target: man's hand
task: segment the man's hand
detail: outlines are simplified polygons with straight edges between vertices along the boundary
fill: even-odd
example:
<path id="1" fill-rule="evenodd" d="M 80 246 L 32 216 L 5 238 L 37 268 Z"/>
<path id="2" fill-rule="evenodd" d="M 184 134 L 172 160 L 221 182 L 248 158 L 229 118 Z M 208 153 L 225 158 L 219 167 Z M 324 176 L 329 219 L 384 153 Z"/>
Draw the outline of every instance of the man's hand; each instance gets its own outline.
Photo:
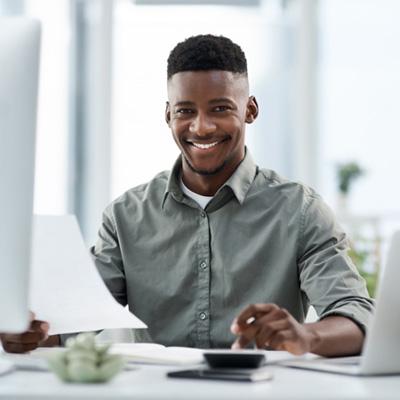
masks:
<path id="1" fill-rule="evenodd" d="M 44 346 L 50 337 L 48 336 L 49 324 L 44 321 L 35 320 L 35 315 L 31 312 L 31 320 L 29 329 L 25 332 L 20 334 L 0 334 L 0 338 L 4 349 L 6 352 L 15 353 L 22 353 L 30 351 L 35 349 L 40 346 Z"/>
<path id="2" fill-rule="evenodd" d="M 300 324 L 288 311 L 273 304 L 255 304 L 249 306 L 241 312 L 237 318 L 233 321 L 231 328 L 232 333 L 239 335 L 231 348 L 244 348 L 253 341 L 259 349 L 268 347 L 277 350 L 285 350 L 297 355 L 312 351 L 317 345 L 320 340 L 318 334 L 311 329 L 308 329 L 307 325 Z"/>
<path id="3" fill-rule="evenodd" d="M 334 315 L 328 316 L 318 322 L 301 324 L 286 310 L 274 304 L 257 304 L 246 307 L 232 323 L 231 332 L 238 336 L 231 348 L 243 348 L 253 341 L 258 348 L 269 348 L 277 350 L 284 350 L 297 355 L 310 352 L 324 356 L 343 356 L 359 354 L 362 348 L 364 337 L 364 333 L 354 321 L 344 316 Z"/>

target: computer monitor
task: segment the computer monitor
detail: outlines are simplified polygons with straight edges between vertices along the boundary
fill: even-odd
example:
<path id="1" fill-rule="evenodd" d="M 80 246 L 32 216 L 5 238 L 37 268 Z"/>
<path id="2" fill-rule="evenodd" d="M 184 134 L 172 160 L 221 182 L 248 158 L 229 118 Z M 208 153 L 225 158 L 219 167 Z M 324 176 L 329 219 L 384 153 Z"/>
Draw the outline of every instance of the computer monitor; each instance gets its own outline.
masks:
<path id="1" fill-rule="evenodd" d="M 1 214 L 0 221 L 0 332 L 20 332 L 25 330 L 29 324 L 28 297 L 32 222 L 36 119 L 40 38 L 40 25 L 38 21 L 20 17 L 8 18 L 0 17 L 0 210 Z"/>

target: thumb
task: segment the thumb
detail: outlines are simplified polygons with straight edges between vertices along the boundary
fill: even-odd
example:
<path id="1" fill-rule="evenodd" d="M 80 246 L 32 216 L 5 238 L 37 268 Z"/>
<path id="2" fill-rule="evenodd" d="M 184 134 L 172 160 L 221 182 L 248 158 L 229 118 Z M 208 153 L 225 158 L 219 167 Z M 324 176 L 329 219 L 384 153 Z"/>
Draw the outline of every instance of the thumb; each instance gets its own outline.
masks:
<path id="1" fill-rule="evenodd" d="M 30 311 L 29 312 L 30 323 L 31 322 L 34 320 L 35 320 L 36 316 L 34 312 Z"/>

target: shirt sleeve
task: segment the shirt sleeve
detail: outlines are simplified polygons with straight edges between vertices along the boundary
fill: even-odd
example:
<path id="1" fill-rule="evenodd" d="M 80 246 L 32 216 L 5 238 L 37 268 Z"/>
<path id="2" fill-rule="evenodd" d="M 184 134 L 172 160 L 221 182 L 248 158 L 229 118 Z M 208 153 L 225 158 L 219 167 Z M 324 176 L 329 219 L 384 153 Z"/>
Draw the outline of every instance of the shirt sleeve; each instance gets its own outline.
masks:
<path id="1" fill-rule="evenodd" d="M 349 244 L 346 235 L 336 221 L 332 212 L 319 196 L 313 193 L 309 197 L 305 204 L 300 223 L 300 229 L 298 261 L 300 281 L 301 288 L 315 309 L 320 319 L 333 315 L 340 315 L 351 319 L 365 332 L 374 307 L 374 301 L 369 297 L 364 279 L 360 275 L 348 254 Z"/>
<path id="2" fill-rule="evenodd" d="M 91 255 L 100 274 L 107 287 L 113 296 L 121 305 L 126 306 L 127 304 L 126 281 L 120 246 L 119 247 L 118 237 L 112 215 L 112 211 L 111 207 L 108 207 L 103 214 L 103 218 L 98 235 L 98 239 L 95 246 L 90 249 Z"/>

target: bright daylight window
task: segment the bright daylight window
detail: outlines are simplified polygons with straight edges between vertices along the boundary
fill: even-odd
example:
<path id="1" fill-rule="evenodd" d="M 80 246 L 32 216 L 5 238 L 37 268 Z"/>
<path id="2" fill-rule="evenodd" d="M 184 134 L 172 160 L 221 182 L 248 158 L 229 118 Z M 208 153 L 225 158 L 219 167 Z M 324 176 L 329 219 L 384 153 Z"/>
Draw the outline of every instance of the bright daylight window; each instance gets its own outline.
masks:
<path id="1" fill-rule="evenodd" d="M 332 1 L 326 0 L 320 2 L 321 15 L 320 20 L 321 37 L 320 44 L 321 57 L 320 68 L 320 133 L 324 162 L 321 177 L 321 184 L 325 193 L 333 199 L 335 189 L 334 164 L 354 160 L 365 170 L 365 174 L 354 186 L 349 205 L 354 212 L 367 213 L 399 212 L 400 191 L 396 184 L 399 162 L 398 149 L 400 145 L 398 132 L 400 128 L 400 120 L 398 109 L 400 102 L 400 80 L 398 72 L 400 68 L 400 54 L 398 47 L 400 32 L 398 21 L 400 14 L 400 3 L 395 0 L 338 0 Z"/>
<path id="2" fill-rule="evenodd" d="M 367 272 L 367 281 L 373 285 L 373 274 L 379 271 L 390 234 L 400 225 L 400 191 L 397 181 L 400 168 L 399 147 L 400 118 L 398 110 L 400 102 L 400 55 L 398 48 L 400 29 L 398 22 L 400 14 L 400 3 L 395 0 L 334 0 L 320 1 L 320 62 L 319 66 L 320 82 L 319 125 L 321 147 L 320 164 L 321 168 L 320 177 L 321 191 L 335 208 L 352 236 L 353 244 L 352 256 L 359 268 Z M 340 170 L 342 178 L 340 191 L 336 176 Z"/>

